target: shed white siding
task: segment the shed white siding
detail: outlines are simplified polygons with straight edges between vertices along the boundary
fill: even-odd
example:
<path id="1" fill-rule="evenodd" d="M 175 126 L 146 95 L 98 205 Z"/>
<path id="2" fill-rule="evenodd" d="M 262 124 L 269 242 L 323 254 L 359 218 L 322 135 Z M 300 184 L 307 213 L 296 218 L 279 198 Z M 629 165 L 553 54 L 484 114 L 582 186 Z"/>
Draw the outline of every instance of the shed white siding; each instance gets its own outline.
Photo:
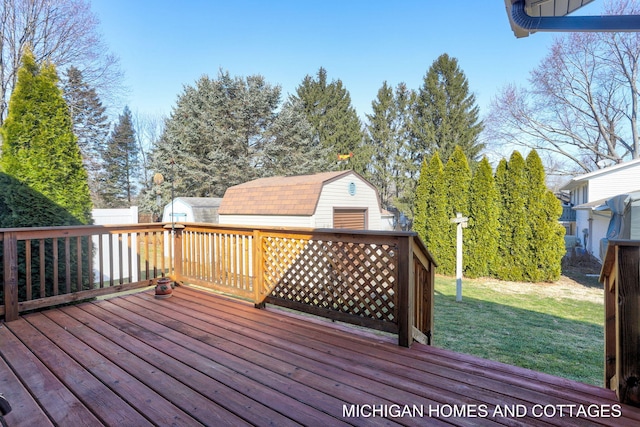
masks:
<path id="1" fill-rule="evenodd" d="M 378 230 L 382 229 L 381 218 L 381 211 L 378 200 L 376 190 L 366 183 L 354 175 L 347 175 L 324 185 L 322 192 L 319 199 L 315 215 L 315 228 L 333 228 L 333 215 L 334 209 L 345 208 L 361 208 L 367 210 L 367 220 L 366 218 L 367 229 Z M 350 191 L 350 187 L 355 188 L 355 192 Z M 350 186 L 353 182 L 354 186 Z"/>
<path id="2" fill-rule="evenodd" d="M 192 207 L 177 197 L 173 202 L 173 210 L 172 207 L 172 203 L 167 204 L 164 208 L 162 222 L 195 222 L 193 211 Z"/>

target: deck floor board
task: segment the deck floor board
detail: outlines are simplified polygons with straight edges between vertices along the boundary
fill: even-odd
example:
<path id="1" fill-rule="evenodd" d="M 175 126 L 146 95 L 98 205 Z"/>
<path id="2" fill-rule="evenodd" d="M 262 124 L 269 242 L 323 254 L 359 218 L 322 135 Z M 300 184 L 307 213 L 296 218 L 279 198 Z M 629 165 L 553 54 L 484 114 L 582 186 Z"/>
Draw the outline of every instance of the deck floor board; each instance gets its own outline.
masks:
<path id="1" fill-rule="evenodd" d="M 22 316 L 19 320 L 0 325 L 0 390 L 15 408 L 6 418 L 9 427 L 59 425 L 113 426 L 264 425 L 455 426 L 632 426 L 640 424 L 640 409 L 621 405 L 622 417 L 535 416 L 532 408 L 602 405 L 608 407 L 618 404 L 612 391 L 533 371 L 415 343 L 410 349 L 399 347 L 388 337 L 359 332 L 332 323 L 270 309 L 256 310 L 251 304 L 180 286 L 171 299 L 157 300 L 148 292 L 47 310 Z M 422 408 L 425 416 L 368 416 L 343 413 L 353 405 L 359 408 Z M 495 407 L 524 409 L 526 416 L 492 416 Z M 450 408 L 470 410 L 465 416 L 452 416 Z M 480 407 L 488 408 L 489 417 L 473 411 Z"/>

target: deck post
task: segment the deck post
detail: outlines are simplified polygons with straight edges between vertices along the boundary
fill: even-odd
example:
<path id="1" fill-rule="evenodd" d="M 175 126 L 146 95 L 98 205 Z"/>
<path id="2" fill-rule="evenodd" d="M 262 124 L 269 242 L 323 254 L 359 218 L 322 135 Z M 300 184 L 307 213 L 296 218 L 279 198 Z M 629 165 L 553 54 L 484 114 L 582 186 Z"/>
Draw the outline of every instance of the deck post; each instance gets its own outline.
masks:
<path id="1" fill-rule="evenodd" d="M 5 316 L 5 321 L 8 322 L 18 319 L 18 263 L 17 236 L 15 232 L 5 232 L 3 242 L 4 294 Z"/>
<path id="2" fill-rule="evenodd" d="M 182 266 L 183 268 L 183 256 L 182 237 L 184 226 L 180 227 L 174 226 L 172 230 L 173 236 L 174 262 L 174 281 L 181 281 L 183 273 Z"/>
<path id="3" fill-rule="evenodd" d="M 640 406 L 640 241 L 634 240 L 610 240 L 599 280 L 605 285 L 605 385 L 615 391 L 620 402 L 629 405 Z"/>
<path id="4" fill-rule="evenodd" d="M 252 252 L 253 260 L 253 280 L 252 284 L 254 293 L 254 306 L 257 308 L 265 308 L 265 298 L 262 294 L 264 276 L 263 273 L 263 261 L 262 234 L 260 230 L 257 229 L 253 231 L 253 254 Z"/>
<path id="5" fill-rule="evenodd" d="M 398 243 L 398 303 L 398 345 L 405 347 L 410 347 L 413 340 L 412 338 L 413 316 L 412 309 L 414 305 L 412 295 L 414 289 L 412 277 L 412 268 L 413 264 L 412 259 L 411 236 L 400 236 Z"/>
<path id="6" fill-rule="evenodd" d="M 615 382 L 614 378 L 616 374 L 616 308 L 617 304 L 616 297 L 615 275 L 616 267 L 609 276 L 604 277 L 604 328 L 604 348 L 605 352 L 604 363 L 604 387 L 610 389 L 615 389 L 613 382 Z"/>
<path id="7" fill-rule="evenodd" d="M 630 247 L 618 247 L 618 284 L 617 288 L 618 316 L 618 327 L 619 347 L 616 374 L 618 386 L 618 394 L 622 403 L 640 406 L 640 328 L 639 324 L 640 316 L 640 246 Z"/>

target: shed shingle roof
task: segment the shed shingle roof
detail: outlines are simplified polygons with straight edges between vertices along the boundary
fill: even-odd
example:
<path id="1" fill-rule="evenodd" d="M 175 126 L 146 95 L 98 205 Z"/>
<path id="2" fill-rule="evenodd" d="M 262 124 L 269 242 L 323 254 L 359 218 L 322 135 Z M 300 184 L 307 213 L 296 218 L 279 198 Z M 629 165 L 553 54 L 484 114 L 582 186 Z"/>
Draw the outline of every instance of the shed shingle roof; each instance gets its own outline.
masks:
<path id="1" fill-rule="evenodd" d="M 226 215 L 276 215 L 309 216 L 314 214 L 323 185 L 328 182 L 350 174 L 356 174 L 352 171 L 335 171 L 308 175 L 281 177 L 274 177 L 262 178 L 228 188 L 220 205 L 219 214 Z"/>

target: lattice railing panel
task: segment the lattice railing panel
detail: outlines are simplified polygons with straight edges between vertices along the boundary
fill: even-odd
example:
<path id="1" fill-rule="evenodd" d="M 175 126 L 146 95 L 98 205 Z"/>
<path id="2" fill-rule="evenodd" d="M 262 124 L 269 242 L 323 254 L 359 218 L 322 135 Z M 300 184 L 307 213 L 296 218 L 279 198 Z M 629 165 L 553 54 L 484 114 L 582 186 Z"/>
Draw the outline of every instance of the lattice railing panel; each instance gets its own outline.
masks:
<path id="1" fill-rule="evenodd" d="M 264 284 L 267 292 L 273 297 L 358 316 L 396 323 L 398 316 L 397 291 L 395 287 L 397 283 L 397 249 L 396 245 L 298 239 L 289 237 L 265 236 L 263 240 Z"/>

